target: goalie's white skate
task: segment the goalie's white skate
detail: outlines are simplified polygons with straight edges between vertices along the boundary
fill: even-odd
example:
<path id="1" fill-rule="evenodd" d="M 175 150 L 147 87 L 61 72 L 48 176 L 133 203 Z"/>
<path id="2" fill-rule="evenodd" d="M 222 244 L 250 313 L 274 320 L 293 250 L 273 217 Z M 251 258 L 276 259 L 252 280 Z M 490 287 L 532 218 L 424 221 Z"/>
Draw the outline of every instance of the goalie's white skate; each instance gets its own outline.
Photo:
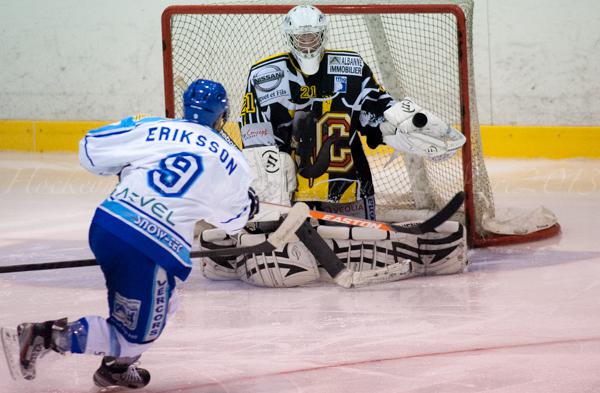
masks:
<path id="1" fill-rule="evenodd" d="M 10 328 L 4 327 L 0 329 L 0 336 L 3 350 L 6 360 L 11 377 L 16 380 L 24 377 L 21 373 L 19 363 L 19 353 L 20 349 L 17 330 L 14 328 Z"/>

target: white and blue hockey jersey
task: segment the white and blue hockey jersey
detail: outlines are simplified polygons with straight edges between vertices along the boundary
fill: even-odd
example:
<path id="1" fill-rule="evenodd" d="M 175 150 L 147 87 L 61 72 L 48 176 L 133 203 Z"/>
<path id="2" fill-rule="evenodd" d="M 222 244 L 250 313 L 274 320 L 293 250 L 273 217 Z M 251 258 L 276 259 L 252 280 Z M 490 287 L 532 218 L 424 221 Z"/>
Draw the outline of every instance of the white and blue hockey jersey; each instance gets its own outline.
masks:
<path id="1" fill-rule="evenodd" d="M 242 229 L 248 218 L 250 207 L 248 191 L 253 175 L 241 152 L 209 128 L 192 122 L 154 117 L 137 120 L 130 117 L 119 122 L 91 131 L 80 141 L 79 158 L 82 166 L 98 175 L 119 175 L 120 181 L 112 193 L 98 208 L 94 217 L 94 223 L 115 234 L 149 256 L 168 271 L 182 279 L 186 278 L 192 266 L 189 256 L 195 223 L 201 219 L 232 234 Z"/>

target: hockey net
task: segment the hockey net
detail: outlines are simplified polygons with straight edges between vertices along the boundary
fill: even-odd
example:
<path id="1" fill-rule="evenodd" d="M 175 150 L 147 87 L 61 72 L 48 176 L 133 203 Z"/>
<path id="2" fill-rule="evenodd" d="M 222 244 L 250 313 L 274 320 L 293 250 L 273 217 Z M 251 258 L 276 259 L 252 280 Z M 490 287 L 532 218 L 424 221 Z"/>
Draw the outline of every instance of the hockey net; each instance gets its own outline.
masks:
<path id="1" fill-rule="evenodd" d="M 447 161 L 438 164 L 406 155 L 389 162 L 393 150 L 384 146 L 371 150 L 364 145 L 374 178 L 378 219 L 393 221 L 421 219 L 442 207 L 457 191 L 466 190 L 467 197 L 464 208 L 456 218 L 466 223 L 471 245 L 476 247 L 524 242 L 553 236 L 560 231 L 553 214 L 545 209 L 528 212 L 519 212 L 507 217 L 498 217 L 483 157 L 475 102 L 471 44 L 473 0 L 464 0 L 429 2 L 381 1 L 376 5 L 338 5 L 322 0 L 304 2 L 313 4 L 329 15 L 330 24 L 328 48 L 356 50 L 361 55 L 387 90 L 397 99 L 411 96 L 419 105 L 436 113 L 465 134 L 467 142 L 461 153 Z M 294 4 L 280 5 L 263 0 L 259 2 L 247 1 L 244 5 L 224 4 L 167 7 L 162 17 L 166 112 L 167 117 L 182 117 L 182 95 L 188 84 L 199 78 L 216 80 L 224 85 L 230 97 L 230 120 L 225 129 L 239 143 L 239 130 L 236 121 L 241 109 L 249 68 L 258 60 L 286 50 L 281 30 L 282 17 Z"/>

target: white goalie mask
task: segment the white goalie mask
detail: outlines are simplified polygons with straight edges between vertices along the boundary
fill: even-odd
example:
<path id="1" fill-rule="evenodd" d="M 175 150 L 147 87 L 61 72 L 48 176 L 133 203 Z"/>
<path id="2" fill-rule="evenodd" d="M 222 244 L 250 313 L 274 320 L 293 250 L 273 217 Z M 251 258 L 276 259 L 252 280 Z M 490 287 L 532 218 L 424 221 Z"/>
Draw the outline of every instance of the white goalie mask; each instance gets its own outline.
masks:
<path id="1" fill-rule="evenodd" d="M 299 64 L 303 73 L 309 75 L 313 75 L 318 71 L 319 65 L 325 50 L 325 45 L 327 37 L 328 21 L 328 17 L 315 7 L 308 5 L 299 5 L 290 10 L 284 18 L 282 27 L 285 38 L 291 52 Z"/>

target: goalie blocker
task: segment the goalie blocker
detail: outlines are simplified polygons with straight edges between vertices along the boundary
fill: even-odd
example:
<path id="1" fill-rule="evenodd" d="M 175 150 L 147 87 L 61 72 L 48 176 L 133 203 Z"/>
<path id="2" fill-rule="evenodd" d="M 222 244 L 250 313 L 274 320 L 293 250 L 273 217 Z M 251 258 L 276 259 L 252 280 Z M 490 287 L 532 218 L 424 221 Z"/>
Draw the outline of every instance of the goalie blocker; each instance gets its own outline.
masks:
<path id="1" fill-rule="evenodd" d="M 393 266 L 397 267 L 403 265 L 402 274 L 395 276 L 394 280 L 426 275 L 442 275 L 460 273 L 468 267 L 466 236 L 465 228 L 460 223 L 448 221 L 432 232 L 417 235 L 407 233 L 391 232 L 368 228 L 318 225 L 317 232 L 350 271 L 363 272 Z M 308 248 L 299 241 L 292 241 L 268 254 L 249 254 L 236 257 L 202 258 L 202 271 L 205 277 L 212 280 L 229 280 L 238 279 L 257 286 L 277 288 L 282 287 L 293 287 L 317 281 L 327 281 L 332 279 L 325 269 L 321 268 Z M 202 249 L 211 249 L 235 246 L 246 246 L 262 242 L 269 234 L 241 234 L 238 239 L 229 238 L 224 232 L 217 229 L 207 229 L 200 235 L 200 245 Z"/>

